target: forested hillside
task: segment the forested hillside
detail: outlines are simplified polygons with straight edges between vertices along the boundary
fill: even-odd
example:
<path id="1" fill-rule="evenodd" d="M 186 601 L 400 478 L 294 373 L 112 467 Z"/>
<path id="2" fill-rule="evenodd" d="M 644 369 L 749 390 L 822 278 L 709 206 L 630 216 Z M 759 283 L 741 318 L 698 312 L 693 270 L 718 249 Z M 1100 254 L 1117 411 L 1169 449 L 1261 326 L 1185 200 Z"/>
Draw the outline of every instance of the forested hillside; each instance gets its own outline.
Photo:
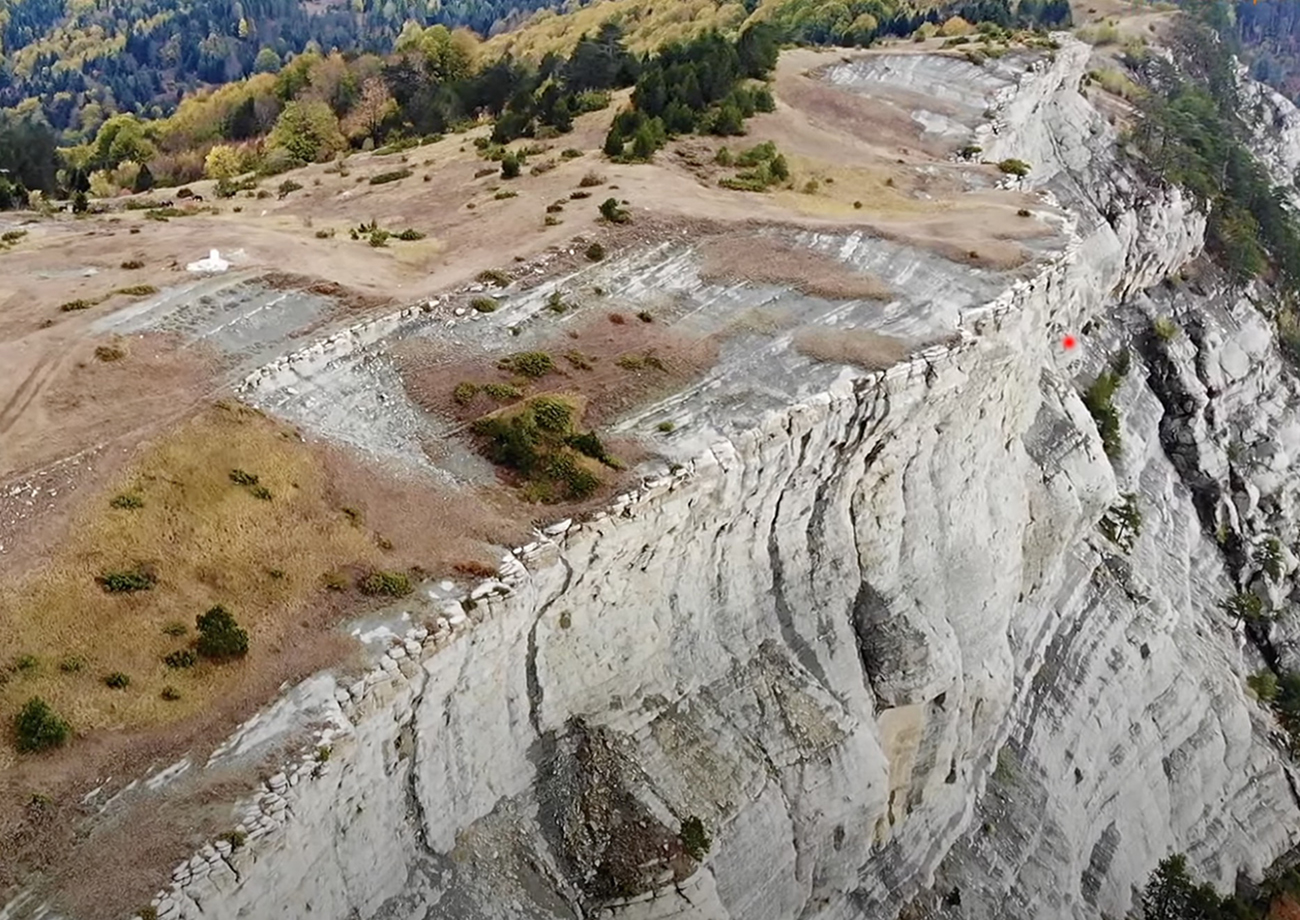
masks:
<path id="1" fill-rule="evenodd" d="M 1235 6 L 1226 8 L 1227 16 L 1221 16 L 1217 25 L 1220 32 L 1250 64 L 1252 76 L 1277 88 L 1293 100 L 1300 100 L 1300 6 L 1286 0 L 1236 0 Z"/>
<path id="2" fill-rule="evenodd" d="M 782 42 L 867 44 L 881 36 L 933 35 L 943 25 L 945 36 L 979 28 L 985 41 L 1046 41 L 1042 29 L 1070 23 L 1067 0 L 980 0 L 926 9 L 880 6 L 883 0 L 774 0 L 725 33 L 709 29 L 643 54 L 632 51 L 619 24 L 607 20 L 559 54 L 495 56 L 466 31 L 406 22 L 387 54 L 305 50 L 284 61 L 265 51 L 266 71 L 184 97 L 168 117 L 150 119 L 100 108 L 80 133 L 61 131 L 30 101 L 0 112 L 0 208 L 23 206 L 32 190 L 56 197 L 74 196 L 82 209 L 88 199 L 212 178 L 234 186 L 236 176 L 274 175 L 304 164 L 385 146 L 397 149 L 486 118 L 495 120 L 493 142 L 568 132 L 575 116 L 609 105 L 611 89 L 636 85 L 632 110 L 620 115 L 605 149 L 612 157 L 647 158 L 672 135 L 699 132 L 741 134 L 744 119 L 771 106 L 771 95 L 744 82 L 766 74 Z"/>
<path id="3" fill-rule="evenodd" d="M 37 104 L 55 130 L 93 133 L 106 117 L 119 111 L 159 116 L 168 113 L 184 93 L 204 84 L 226 83 L 259 72 L 275 72 L 287 58 L 313 45 L 324 50 L 388 53 L 408 22 L 421 26 L 437 23 L 466 27 L 486 35 L 498 21 L 520 19 L 547 0 L 347 0 L 311 4 L 296 0 L 104 0 L 89 4 L 70 0 L 0 0 L 0 109 Z"/>

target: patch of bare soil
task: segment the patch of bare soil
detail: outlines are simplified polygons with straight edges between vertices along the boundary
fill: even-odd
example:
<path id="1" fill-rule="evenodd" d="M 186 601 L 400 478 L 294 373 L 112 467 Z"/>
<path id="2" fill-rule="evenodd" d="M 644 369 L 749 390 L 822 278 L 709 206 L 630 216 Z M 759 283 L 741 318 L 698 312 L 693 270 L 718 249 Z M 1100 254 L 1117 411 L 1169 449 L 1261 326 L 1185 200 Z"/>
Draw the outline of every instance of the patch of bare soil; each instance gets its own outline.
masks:
<path id="1" fill-rule="evenodd" d="M 465 424 L 512 401 L 544 393 L 559 392 L 580 395 L 585 400 L 587 425 L 603 425 L 634 407 L 681 388 L 716 363 L 718 336 L 690 337 L 656 320 L 652 314 L 641 316 L 616 310 L 594 309 L 590 320 L 537 349 L 549 357 L 555 369 L 535 379 L 498 366 L 497 356 L 470 354 L 421 342 L 406 342 L 395 354 L 409 395 L 421 407 Z M 519 395 L 493 397 L 492 386 L 511 388 Z M 464 383 L 474 388 L 472 394 L 458 401 L 457 388 Z"/>
<path id="2" fill-rule="evenodd" d="M 391 296 L 371 294 L 349 288 L 338 282 L 289 273 L 282 271 L 273 271 L 261 276 L 260 280 L 274 289 L 295 292 L 304 291 L 332 299 L 345 311 L 367 311 L 393 305 L 396 301 Z"/>
<path id="3" fill-rule="evenodd" d="M 768 236 L 755 234 L 746 236 L 732 235 L 708 240 L 702 247 L 704 262 L 699 276 L 709 282 L 739 282 L 788 285 L 807 294 L 832 299 L 857 299 L 888 300 L 893 295 L 883 281 L 871 274 L 855 271 L 834 258 L 812 250 L 790 246 Z"/>
<path id="4" fill-rule="evenodd" d="M 903 360 L 915 350 L 913 346 L 898 338 L 863 329 L 842 330 L 818 329 L 809 329 L 795 333 L 794 344 L 799 352 L 820 361 L 831 363 L 853 365 L 870 371 L 883 370 Z"/>
<path id="5" fill-rule="evenodd" d="M 203 348 L 181 349 L 177 337 L 164 334 L 142 334 L 125 338 L 105 337 L 68 343 L 56 340 L 41 341 L 40 346 L 14 352 L 36 355 L 35 361 L 7 368 L 0 362 L 0 399 L 5 410 L 0 415 L 0 478 L 23 469 L 33 469 L 71 455 L 90 446 L 130 435 L 133 441 L 178 419 L 215 388 L 219 362 Z"/>

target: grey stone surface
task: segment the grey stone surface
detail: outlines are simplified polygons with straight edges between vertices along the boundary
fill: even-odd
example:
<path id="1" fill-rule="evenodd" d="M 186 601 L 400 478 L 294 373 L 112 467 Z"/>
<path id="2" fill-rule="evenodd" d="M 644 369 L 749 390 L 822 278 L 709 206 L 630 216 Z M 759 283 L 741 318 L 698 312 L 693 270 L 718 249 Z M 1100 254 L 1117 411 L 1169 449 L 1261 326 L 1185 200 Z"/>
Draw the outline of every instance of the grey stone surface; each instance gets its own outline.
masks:
<path id="1" fill-rule="evenodd" d="M 764 387 L 735 354 L 702 384 L 643 414 L 692 417 L 694 434 L 671 442 L 682 468 L 658 474 L 593 519 L 546 530 L 507 559 L 468 612 L 455 605 L 407 651 L 419 669 L 374 671 L 339 700 L 331 680 L 306 695 L 323 709 L 336 706 L 329 771 L 303 763 L 272 779 L 247 819 L 253 830 L 225 873 L 178 868 L 168 914 L 188 918 L 630 918 L 634 920 L 844 920 L 898 915 L 1051 920 L 1122 915 L 1156 861 L 1173 850 L 1187 851 L 1196 870 L 1224 890 L 1297 844 L 1300 815 L 1292 769 L 1270 717 L 1243 684 L 1263 659 L 1217 605 L 1244 581 L 1281 600 L 1295 569 L 1299 394 L 1265 322 L 1246 298 L 1160 282 L 1199 253 L 1204 222 L 1177 193 L 1142 188 L 1111 158 L 1114 133 L 1077 92 L 1088 49 L 1067 39 L 1054 61 L 974 80 L 953 60 L 901 54 L 840 82 L 893 79 L 971 110 L 981 92 L 994 117 L 988 147 L 1037 164 L 1030 179 L 1072 215 L 1026 281 L 950 273 L 934 259 L 848 239 L 804 241 L 870 261 L 879 275 L 925 267 L 926 287 L 869 321 L 956 336 L 952 344 L 879 374 L 804 363 L 777 338 L 763 351 Z M 254 375 L 249 387 L 276 409 L 333 428 L 283 388 L 345 389 L 365 347 L 392 333 L 423 334 L 406 316 Z M 689 815 L 701 817 L 714 840 L 702 864 L 616 897 L 598 895 L 609 854 L 669 835 Z M 691 249 L 671 242 L 604 269 L 717 306 L 755 295 L 691 281 Z M 1118 393 L 1124 452 L 1110 463 L 1078 393 L 1124 347 L 1133 362 Z M 1109 543 L 1095 525 L 1124 492 L 1137 494 L 1144 526 L 1129 552 Z M 1273 538 L 1286 548 L 1279 578 L 1223 548 Z M 1284 660 L 1300 667 L 1300 619 L 1287 607 L 1269 636 Z M 769 290 L 817 322 L 869 312 Z M 505 338 L 524 297 L 478 324 Z M 271 711 L 239 734 L 257 740 L 285 715 Z M 1155 317 L 1172 317 L 1181 330 L 1167 341 L 1151 333 Z M 1080 336 L 1078 349 L 1061 349 L 1062 332 Z M 961 906 L 940 904 L 956 888 Z"/>

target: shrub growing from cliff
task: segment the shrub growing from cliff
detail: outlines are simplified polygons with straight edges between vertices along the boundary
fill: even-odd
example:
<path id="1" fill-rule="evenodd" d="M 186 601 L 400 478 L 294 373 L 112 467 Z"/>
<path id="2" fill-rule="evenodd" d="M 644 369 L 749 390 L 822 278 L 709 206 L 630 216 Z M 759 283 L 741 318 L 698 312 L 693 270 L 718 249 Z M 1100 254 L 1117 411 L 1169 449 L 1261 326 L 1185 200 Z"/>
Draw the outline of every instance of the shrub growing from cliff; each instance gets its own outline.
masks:
<path id="1" fill-rule="evenodd" d="M 1124 552 L 1130 552 L 1141 532 L 1142 516 L 1135 493 L 1125 493 L 1122 497 L 1122 501 L 1111 507 L 1102 518 L 1098 525 L 1107 538 Z"/>
<path id="2" fill-rule="evenodd" d="M 1114 396 L 1122 381 L 1122 377 L 1116 370 L 1108 369 L 1099 375 L 1085 392 L 1083 399 L 1084 403 L 1094 420 L 1106 454 L 1113 459 L 1119 457 L 1122 452 L 1121 430 L 1119 414 L 1113 403 Z"/>
<path id="3" fill-rule="evenodd" d="M 697 862 L 701 861 L 711 848 L 711 838 L 706 829 L 702 820 L 698 816 L 692 815 L 682 821 L 679 838 L 687 854 Z"/>
<path id="4" fill-rule="evenodd" d="M 1222 610 L 1238 622 L 1256 623 L 1263 622 L 1271 618 L 1271 614 L 1265 609 L 1263 601 L 1257 594 L 1249 591 L 1241 591 L 1222 602 L 1220 606 Z"/>
<path id="5" fill-rule="evenodd" d="M 1265 669 L 1247 677 L 1247 684 L 1261 702 L 1270 703 L 1276 698 L 1278 690 L 1278 681 L 1277 676 L 1273 671 Z"/>
<path id="6" fill-rule="evenodd" d="M 1272 581 L 1276 583 L 1282 578 L 1282 549 L 1280 541 L 1275 537 L 1269 536 L 1256 549 L 1254 556 L 1255 562 L 1268 577 Z"/>

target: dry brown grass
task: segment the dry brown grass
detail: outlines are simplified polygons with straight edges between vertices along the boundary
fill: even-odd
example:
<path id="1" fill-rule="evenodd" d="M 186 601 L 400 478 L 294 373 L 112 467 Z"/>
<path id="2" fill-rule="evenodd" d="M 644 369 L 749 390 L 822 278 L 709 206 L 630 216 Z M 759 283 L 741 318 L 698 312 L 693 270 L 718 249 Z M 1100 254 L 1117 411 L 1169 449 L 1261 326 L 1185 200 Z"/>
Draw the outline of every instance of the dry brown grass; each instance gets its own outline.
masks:
<path id="1" fill-rule="evenodd" d="M 883 370 L 905 359 L 913 348 L 901 339 L 863 329 L 838 330 L 826 329 L 808 329 L 797 333 L 794 338 L 796 349 L 802 354 L 823 362 L 852 365 L 871 371 Z"/>
<path id="2" fill-rule="evenodd" d="M 382 556 L 371 534 L 351 525 L 328 498 L 328 482 L 321 463 L 291 430 L 241 406 L 207 411 L 157 442 L 124 477 L 82 513 L 55 554 L 41 567 L 0 587 L 0 663 L 7 667 L 20 655 L 36 656 L 37 668 L 13 673 L 0 689 L 0 722 L 7 724 L 19 705 L 34 694 L 46 698 L 81 733 L 108 728 L 135 728 L 178 719 L 206 706 L 279 654 L 300 609 L 319 591 L 321 574 L 341 566 L 377 564 Z M 231 609 L 253 637 L 246 661 L 175 671 L 164 666 L 162 657 L 188 641 L 163 634 L 164 624 L 181 620 L 192 630 L 195 616 L 218 602 Z M 104 571 L 129 569 L 144 562 L 157 570 L 158 582 L 154 589 L 125 595 L 105 593 L 94 579 Z M 261 501 L 228 478 L 234 467 L 255 472 L 274 498 Z M 100 677 L 113 670 L 129 674 L 132 683 L 125 692 L 105 688 Z M 132 510 L 111 508 L 109 497 L 127 491 L 143 499 L 143 507 Z M 165 684 L 178 686 L 184 698 L 173 703 L 158 697 Z M 79 672 L 63 672 L 59 664 L 72 656 L 84 662 Z M 14 757 L 7 737 L 0 748 L 0 763 Z"/>
<path id="3" fill-rule="evenodd" d="M 813 250 L 791 246 L 769 236 L 755 235 L 744 237 L 732 235 L 707 241 L 702 248 L 704 260 L 700 275 L 702 279 L 712 282 L 724 281 L 787 285 L 810 295 L 836 300 L 853 300 L 857 299 L 888 300 L 893 296 L 883 281 L 871 274 L 855 271 L 832 257 Z"/>

